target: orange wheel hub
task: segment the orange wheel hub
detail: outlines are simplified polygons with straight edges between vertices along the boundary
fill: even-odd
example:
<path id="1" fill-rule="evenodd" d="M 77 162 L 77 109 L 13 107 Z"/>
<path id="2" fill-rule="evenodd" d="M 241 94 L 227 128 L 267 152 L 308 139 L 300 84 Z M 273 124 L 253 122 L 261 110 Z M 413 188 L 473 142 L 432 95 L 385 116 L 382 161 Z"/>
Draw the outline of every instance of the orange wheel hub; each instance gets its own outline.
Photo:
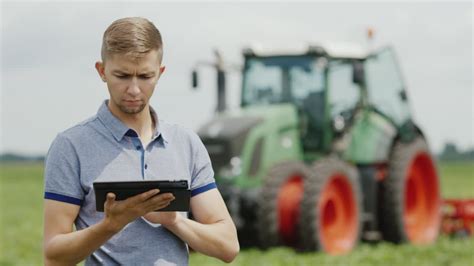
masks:
<path id="1" fill-rule="evenodd" d="M 299 176 L 292 176 L 287 182 L 283 184 L 279 192 L 277 200 L 278 208 L 277 206 L 278 214 L 278 227 L 279 234 L 283 240 L 285 244 L 294 245 L 297 241 L 297 233 L 296 226 L 298 221 L 299 213 L 299 209 L 300 204 L 303 194 L 303 179 Z"/>

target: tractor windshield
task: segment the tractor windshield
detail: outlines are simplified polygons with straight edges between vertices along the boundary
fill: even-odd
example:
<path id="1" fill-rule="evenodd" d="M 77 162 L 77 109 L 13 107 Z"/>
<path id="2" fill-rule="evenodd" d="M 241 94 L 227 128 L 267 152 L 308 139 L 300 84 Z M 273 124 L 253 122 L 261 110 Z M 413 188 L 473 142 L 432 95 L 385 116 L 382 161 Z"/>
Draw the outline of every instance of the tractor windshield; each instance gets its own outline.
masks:
<path id="1" fill-rule="evenodd" d="M 260 105 L 280 103 L 293 103 L 299 106 L 303 106 L 303 101 L 315 94 L 321 94 L 324 87 L 324 78 L 322 68 L 318 66 L 315 56 L 276 56 L 272 57 L 251 57 L 246 59 L 244 73 L 242 95 L 242 106 L 253 105 Z"/>

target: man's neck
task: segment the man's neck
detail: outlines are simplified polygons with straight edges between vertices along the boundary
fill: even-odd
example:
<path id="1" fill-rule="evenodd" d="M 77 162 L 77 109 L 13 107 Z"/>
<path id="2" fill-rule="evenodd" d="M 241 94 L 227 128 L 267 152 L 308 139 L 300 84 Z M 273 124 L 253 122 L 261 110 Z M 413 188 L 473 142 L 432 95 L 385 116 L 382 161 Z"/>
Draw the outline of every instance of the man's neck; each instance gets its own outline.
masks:
<path id="1" fill-rule="evenodd" d="M 115 106 L 109 103 L 109 109 L 112 113 L 115 116 L 128 127 L 134 130 L 138 134 L 144 145 L 146 145 L 150 140 L 153 134 L 155 122 L 150 113 L 150 108 L 148 104 L 140 113 L 134 114 L 129 114 L 125 113 L 120 110 Z"/>

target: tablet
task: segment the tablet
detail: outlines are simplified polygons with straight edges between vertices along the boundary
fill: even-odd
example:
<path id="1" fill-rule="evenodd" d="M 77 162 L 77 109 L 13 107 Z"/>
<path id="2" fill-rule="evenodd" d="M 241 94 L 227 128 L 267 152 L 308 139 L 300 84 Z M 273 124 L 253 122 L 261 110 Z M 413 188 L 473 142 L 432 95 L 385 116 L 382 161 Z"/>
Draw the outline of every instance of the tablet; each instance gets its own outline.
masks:
<path id="1" fill-rule="evenodd" d="M 167 207 L 156 211 L 189 211 L 189 204 L 191 193 L 189 189 L 187 180 L 170 181 L 156 180 L 153 181 L 149 180 L 145 181 L 117 181 L 95 182 L 93 184 L 96 201 L 96 210 L 100 212 L 104 212 L 104 205 L 107 193 L 111 192 L 116 195 L 116 200 L 124 200 L 127 198 L 156 188 L 161 191 L 157 194 L 168 193 L 172 193 L 175 198 Z"/>

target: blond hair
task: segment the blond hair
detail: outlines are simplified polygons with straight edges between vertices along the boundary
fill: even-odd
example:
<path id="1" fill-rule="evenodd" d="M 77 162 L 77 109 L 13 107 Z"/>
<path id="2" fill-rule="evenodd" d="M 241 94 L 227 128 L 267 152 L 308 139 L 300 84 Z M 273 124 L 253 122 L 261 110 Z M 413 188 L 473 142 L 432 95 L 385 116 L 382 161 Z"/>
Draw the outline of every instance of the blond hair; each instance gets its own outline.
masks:
<path id="1" fill-rule="evenodd" d="M 163 46 L 161 34 L 154 24 L 145 18 L 137 17 L 129 17 L 116 20 L 104 31 L 101 53 L 102 61 L 105 62 L 106 58 L 111 55 L 118 54 L 123 55 L 135 59 L 139 59 L 152 50 L 157 50 L 160 64 L 163 56 Z"/>

